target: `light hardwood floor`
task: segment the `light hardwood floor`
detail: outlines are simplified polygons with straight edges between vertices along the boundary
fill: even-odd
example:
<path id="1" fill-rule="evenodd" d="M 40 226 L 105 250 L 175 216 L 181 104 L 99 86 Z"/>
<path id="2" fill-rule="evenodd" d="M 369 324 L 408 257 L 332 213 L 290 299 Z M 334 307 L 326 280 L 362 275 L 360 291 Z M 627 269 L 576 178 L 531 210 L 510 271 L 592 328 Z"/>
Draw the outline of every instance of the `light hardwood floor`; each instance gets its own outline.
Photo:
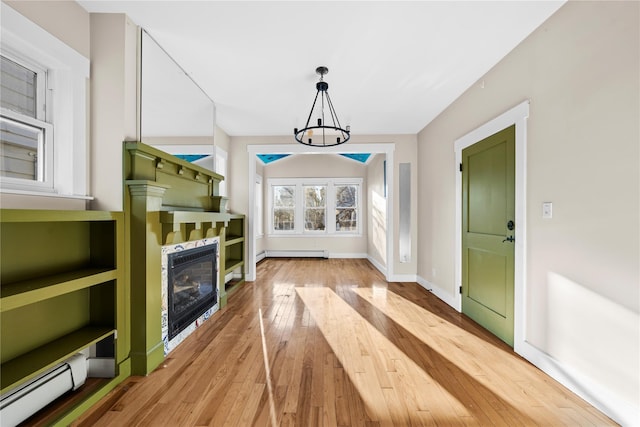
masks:
<path id="1" fill-rule="evenodd" d="M 147 377 L 130 377 L 74 424 L 80 426 L 271 426 L 494 425 L 599 426 L 616 424 L 520 357 L 506 345 L 414 283 L 388 283 L 367 260 L 317 259 L 268 259 L 258 264 L 256 282 L 247 283 L 229 298 L 229 305 L 217 313 L 166 358 L 165 363 Z"/>

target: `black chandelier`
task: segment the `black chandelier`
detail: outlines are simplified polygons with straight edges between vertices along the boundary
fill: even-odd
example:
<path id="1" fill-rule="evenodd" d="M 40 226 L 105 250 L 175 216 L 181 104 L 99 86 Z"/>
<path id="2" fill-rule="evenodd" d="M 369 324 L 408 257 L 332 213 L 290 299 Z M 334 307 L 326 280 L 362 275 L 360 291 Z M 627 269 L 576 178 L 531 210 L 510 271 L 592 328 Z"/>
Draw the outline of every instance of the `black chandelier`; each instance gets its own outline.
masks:
<path id="1" fill-rule="evenodd" d="M 342 128 L 328 93 L 328 84 L 323 81 L 323 76 L 328 73 L 328 67 L 321 66 L 316 68 L 316 73 L 320 75 L 320 81 L 316 83 L 317 92 L 312 105 L 305 127 L 301 129 L 295 128 L 294 131 L 295 139 L 302 144 L 315 147 L 326 147 L 339 145 L 347 142 L 350 138 L 350 126 Z M 317 125 L 310 126 L 311 119 L 314 114 L 315 109 L 317 117 Z M 325 104 L 328 108 L 329 118 L 332 124 L 327 124 L 325 117 Z M 319 96 L 321 101 L 319 106 L 316 110 L 316 106 Z M 322 131 L 315 134 L 316 130 Z"/>

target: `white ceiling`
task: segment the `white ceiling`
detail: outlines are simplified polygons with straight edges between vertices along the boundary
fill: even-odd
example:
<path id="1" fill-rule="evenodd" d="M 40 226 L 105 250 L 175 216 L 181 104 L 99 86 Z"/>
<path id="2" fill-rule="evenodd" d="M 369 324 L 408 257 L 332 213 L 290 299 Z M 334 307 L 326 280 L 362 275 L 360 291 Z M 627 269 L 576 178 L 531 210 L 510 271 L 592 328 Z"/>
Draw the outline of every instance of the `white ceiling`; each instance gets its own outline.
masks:
<path id="1" fill-rule="evenodd" d="M 330 70 L 325 80 L 342 125 L 350 124 L 353 135 L 417 133 L 482 76 L 561 6 L 564 1 L 349 1 L 252 1 L 78 1 L 89 12 L 126 13 L 134 22 L 148 31 L 216 103 L 218 125 L 230 135 L 293 135 L 293 127 L 303 127 L 315 96 L 316 66 L 325 65 Z"/>

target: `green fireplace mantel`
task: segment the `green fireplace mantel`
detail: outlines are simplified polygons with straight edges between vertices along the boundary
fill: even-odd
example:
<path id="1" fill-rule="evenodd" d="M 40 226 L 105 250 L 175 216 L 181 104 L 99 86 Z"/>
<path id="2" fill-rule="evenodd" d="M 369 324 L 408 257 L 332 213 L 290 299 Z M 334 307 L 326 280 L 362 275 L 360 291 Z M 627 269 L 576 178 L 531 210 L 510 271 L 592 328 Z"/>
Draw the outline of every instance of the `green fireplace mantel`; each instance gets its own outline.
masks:
<path id="1" fill-rule="evenodd" d="M 164 361 L 164 346 L 162 341 L 161 320 L 161 249 L 163 245 L 216 236 L 224 240 L 225 228 L 231 215 L 215 211 L 220 207 L 219 184 L 224 177 L 206 169 L 139 142 L 124 142 L 125 225 L 129 232 L 127 246 L 128 250 L 131 291 L 131 366 L 133 375 L 147 375 Z M 224 265 L 220 276 L 224 279 Z M 225 260 L 222 252 L 220 260 Z"/>

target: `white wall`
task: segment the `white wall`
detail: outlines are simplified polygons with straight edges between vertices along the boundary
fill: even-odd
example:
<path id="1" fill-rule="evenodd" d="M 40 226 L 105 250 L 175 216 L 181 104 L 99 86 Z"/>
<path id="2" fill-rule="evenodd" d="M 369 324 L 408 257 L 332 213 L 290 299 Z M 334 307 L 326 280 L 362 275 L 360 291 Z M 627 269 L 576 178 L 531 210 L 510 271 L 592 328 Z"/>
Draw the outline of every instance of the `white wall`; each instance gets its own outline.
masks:
<path id="1" fill-rule="evenodd" d="M 418 135 L 420 240 L 418 275 L 452 295 L 460 284 L 454 283 L 455 183 L 454 141 L 527 98 L 531 100 L 527 134 L 526 261 L 526 341 L 543 362 L 555 365 L 601 408 L 618 420 L 630 424 L 639 424 L 640 379 L 640 273 L 639 170 L 640 65 L 640 4 L 636 2 L 569 2 L 423 130 Z M 553 202 L 553 219 L 541 219 L 542 202 Z"/>
<path id="2" fill-rule="evenodd" d="M 369 161 L 367 168 L 367 211 L 369 215 L 369 219 L 367 222 L 367 253 L 371 260 L 376 263 L 385 268 L 387 264 L 386 243 L 387 245 L 386 230 L 386 220 L 387 216 L 385 199 L 384 182 L 384 169 L 385 154 L 376 154 Z"/>
<path id="3" fill-rule="evenodd" d="M 123 211 L 123 141 L 139 141 L 139 124 L 137 118 L 138 81 L 137 64 L 138 31 L 136 26 L 125 14 L 91 14 L 91 125 L 91 160 L 90 165 L 91 187 L 91 195 L 95 197 L 91 204 L 92 209 Z"/>

